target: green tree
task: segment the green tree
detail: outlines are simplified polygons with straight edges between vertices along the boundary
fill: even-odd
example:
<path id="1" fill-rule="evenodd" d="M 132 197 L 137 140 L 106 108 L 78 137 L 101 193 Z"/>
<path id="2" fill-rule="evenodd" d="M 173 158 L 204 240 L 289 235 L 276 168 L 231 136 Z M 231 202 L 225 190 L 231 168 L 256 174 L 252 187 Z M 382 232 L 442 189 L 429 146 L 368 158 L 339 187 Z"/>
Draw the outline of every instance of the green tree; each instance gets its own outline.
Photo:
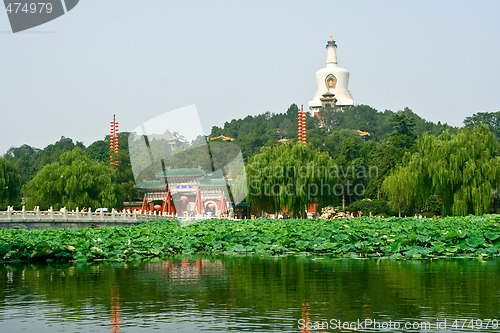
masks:
<path id="1" fill-rule="evenodd" d="M 247 165 L 247 178 L 249 186 L 248 201 L 258 204 L 261 209 L 277 212 L 287 209 L 296 216 L 300 212 L 304 217 L 306 205 L 313 203 L 318 203 L 319 207 L 329 204 L 337 204 L 337 199 L 334 193 L 336 179 L 332 175 L 330 171 L 333 166 L 333 162 L 327 153 L 322 153 L 310 145 L 290 142 L 286 144 L 278 144 L 262 148 L 260 153 L 254 156 Z"/>
<path id="2" fill-rule="evenodd" d="M 113 159 L 119 162 L 119 166 L 112 166 L 111 168 L 115 171 L 116 177 L 115 176 L 116 183 L 119 189 L 119 202 L 127 201 L 129 202 L 139 200 L 140 192 L 135 187 L 135 183 L 134 176 L 131 165 L 129 147 L 129 140 L 130 132 L 121 132 L 118 134 L 119 142 L 119 152 Z M 110 160 L 109 155 L 110 157 L 109 135 L 103 140 L 95 141 L 86 149 L 86 153 L 95 160 L 109 164 Z M 171 147 L 169 145 L 165 144 L 165 146 Z"/>
<path id="3" fill-rule="evenodd" d="M 30 209 L 38 205 L 42 209 L 47 209 L 52 206 L 56 209 L 64 207 L 70 210 L 85 207 L 117 207 L 118 202 L 117 189 L 115 181 L 115 174 L 108 165 L 91 159 L 81 148 L 76 148 L 72 151 L 63 153 L 60 157 L 60 162 L 55 162 L 47 165 L 28 183 L 23 187 L 22 192 L 25 198 L 27 207 Z"/>
<path id="4" fill-rule="evenodd" d="M 89 156 L 94 159 L 105 163 L 109 163 L 110 159 L 110 157 L 109 159 L 110 153 L 109 136 L 108 135 L 108 140 L 99 140 L 94 142 L 87 147 L 86 151 Z"/>
<path id="5" fill-rule="evenodd" d="M 478 112 L 478 113 L 466 118 L 464 121 L 464 125 L 469 128 L 476 126 L 484 125 L 488 125 L 490 129 L 496 136 L 499 141 L 500 139 L 500 111 L 495 112 Z"/>
<path id="6" fill-rule="evenodd" d="M 10 162 L 0 157 L 0 209 L 5 210 L 8 206 L 12 206 L 19 203 L 20 185 L 20 176 L 17 170 L 14 165 Z"/>
<path id="7" fill-rule="evenodd" d="M 369 215 L 370 213 L 373 215 L 383 214 L 387 215 L 391 212 L 388 206 L 388 202 L 384 200 L 378 200 L 364 199 L 362 200 L 358 200 L 350 204 L 347 208 L 348 211 L 356 213 L 360 211 L 365 215 Z"/>
<path id="8" fill-rule="evenodd" d="M 470 129 L 466 128 L 460 129 L 456 135 L 445 132 L 439 136 L 423 135 L 420 139 L 418 145 L 418 152 L 414 153 L 398 170 L 396 176 L 387 178 L 386 192 L 391 200 L 401 200 L 397 190 L 403 187 L 412 189 L 412 197 L 417 206 L 424 207 L 428 204 L 428 199 L 437 194 L 442 201 L 442 211 L 444 215 L 462 215 L 471 214 L 482 215 L 490 209 L 493 198 L 493 190 L 498 188 L 500 181 L 500 158 L 498 154 L 497 142 L 493 134 L 486 125 Z"/>
<path id="9" fill-rule="evenodd" d="M 35 176 L 38 170 L 34 162 L 35 156 L 39 153 L 40 149 L 35 148 L 25 144 L 19 147 L 11 147 L 4 156 L 5 160 L 11 162 L 16 168 L 18 170 L 21 177 L 21 184 L 25 184 Z"/>
<path id="10" fill-rule="evenodd" d="M 60 140 L 53 144 L 49 145 L 43 149 L 34 148 L 28 145 L 24 145 L 17 148 L 10 148 L 4 156 L 5 159 L 13 163 L 18 170 L 21 176 L 21 184 L 24 185 L 34 177 L 38 171 L 40 171 L 44 166 L 56 161 L 58 161 L 62 153 L 73 150 L 76 146 L 84 150 L 84 145 L 80 142 L 74 144 L 72 139 L 62 136 Z"/>
<path id="11" fill-rule="evenodd" d="M 404 205 L 408 205 L 412 202 L 414 194 L 414 188 L 415 182 L 412 178 L 416 176 L 410 173 L 403 167 L 400 166 L 395 169 L 392 174 L 385 178 L 382 184 L 382 190 L 387 196 L 390 202 L 396 206 L 398 210 L 398 216 L 401 217 L 402 209 Z"/>
<path id="12" fill-rule="evenodd" d="M 415 133 L 415 119 L 402 112 L 399 113 L 395 113 L 393 117 L 392 122 L 394 130 L 389 136 L 390 140 L 394 146 L 399 147 L 406 149 L 411 148 L 415 142 L 417 137 Z"/>
<path id="13" fill-rule="evenodd" d="M 380 142 L 371 141 L 369 146 L 367 148 L 366 166 L 370 169 L 376 170 L 367 181 L 365 196 L 369 198 L 379 198 L 382 193 L 382 184 L 384 180 L 390 173 L 397 164 L 401 162 L 402 157 L 404 153 L 401 149 L 396 147 L 388 141 L 387 140 Z"/>

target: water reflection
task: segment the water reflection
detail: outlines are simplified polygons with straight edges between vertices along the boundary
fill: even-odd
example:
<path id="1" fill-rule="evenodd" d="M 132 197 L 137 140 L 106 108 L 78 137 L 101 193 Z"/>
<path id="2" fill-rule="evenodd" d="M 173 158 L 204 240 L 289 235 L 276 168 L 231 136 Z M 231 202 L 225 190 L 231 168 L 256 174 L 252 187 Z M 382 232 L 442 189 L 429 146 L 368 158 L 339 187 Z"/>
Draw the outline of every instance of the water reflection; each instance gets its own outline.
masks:
<path id="1" fill-rule="evenodd" d="M 211 276 L 215 275 L 220 276 L 224 274 L 224 263 L 220 260 L 195 259 L 195 260 L 182 259 L 180 260 L 168 260 L 161 262 L 148 263 L 144 265 L 144 269 L 148 271 L 152 271 L 173 283 L 184 284 L 189 284 L 198 283 L 203 275 L 207 276 Z"/>
<path id="2" fill-rule="evenodd" d="M 302 303 L 302 311 L 301 316 L 302 322 L 300 323 L 303 323 L 300 328 L 301 332 L 304 333 L 310 333 L 310 329 L 309 329 L 311 321 L 309 316 L 310 312 L 310 307 L 308 302 L 304 302 L 306 303 Z"/>
<path id="3" fill-rule="evenodd" d="M 116 333 L 120 332 L 120 302 L 119 291 L 118 286 L 113 286 L 111 290 L 111 324 L 112 330 L 111 328 L 111 333 Z"/>
<path id="4" fill-rule="evenodd" d="M 68 331 L 122 332 L 148 331 L 153 329 L 172 330 L 183 332 L 209 331 L 216 332 L 241 331 L 264 332 L 332 332 L 333 330 L 313 330 L 311 326 L 298 324 L 335 320 L 348 321 L 371 319 L 383 321 L 394 320 L 435 320 L 467 318 L 500 318 L 498 307 L 500 299 L 500 259 L 485 262 L 468 259 L 397 262 L 385 259 L 353 260 L 313 260 L 303 257 L 227 257 L 223 258 L 184 258 L 145 263 L 106 263 L 95 265 L 0 265 L 0 327 L 9 332 L 35 329 L 39 332 Z"/>

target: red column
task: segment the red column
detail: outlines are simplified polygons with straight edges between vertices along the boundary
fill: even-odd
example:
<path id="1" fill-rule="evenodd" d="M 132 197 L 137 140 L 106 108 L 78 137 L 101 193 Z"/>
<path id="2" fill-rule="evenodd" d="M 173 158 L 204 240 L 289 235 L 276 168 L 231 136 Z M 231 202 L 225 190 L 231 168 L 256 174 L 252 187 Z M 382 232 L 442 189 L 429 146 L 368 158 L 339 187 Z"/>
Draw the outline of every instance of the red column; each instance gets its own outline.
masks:
<path id="1" fill-rule="evenodd" d="M 147 195 L 145 193 L 144 197 L 143 202 L 141 209 L 141 213 L 145 213 L 145 212 L 147 208 L 147 203 L 146 199 Z"/>
<path id="2" fill-rule="evenodd" d="M 301 105 L 302 123 L 302 142 L 305 146 L 306 142 L 306 112 L 303 111 L 303 105 Z"/>
<path id="3" fill-rule="evenodd" d="M 116 117 L 114 113 L 113 117 L 113 121 L 110 121 L 110 165 L 117 165 L 120 163 L 117 159 L 118 152 L 119 150 L 118 129 L 118 122 L 116 122 Z"/>
<path id="4" fill-rule="evenodd" d="M 302 114 L 301 110 L 298 110 L 298 142 L 301 142 L 302 140 Z"/>

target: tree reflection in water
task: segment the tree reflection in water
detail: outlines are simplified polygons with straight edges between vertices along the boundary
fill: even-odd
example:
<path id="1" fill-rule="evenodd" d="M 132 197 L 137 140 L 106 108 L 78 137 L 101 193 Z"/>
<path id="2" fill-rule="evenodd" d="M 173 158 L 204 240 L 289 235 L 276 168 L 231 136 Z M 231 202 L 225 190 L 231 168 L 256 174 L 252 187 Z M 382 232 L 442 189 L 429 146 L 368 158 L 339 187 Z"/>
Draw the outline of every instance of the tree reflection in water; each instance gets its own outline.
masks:
<path id="1" fill-rule="evenodd" d="M 98 325 L 114 332 L 135 327 L 169 330 L 188 327 L 186 331 L 211 330 L 215 332 L 240 331 L 281 332 L 313 331 L 298 328 L 298 321 L 313 323 L 333 319 L 352 321 L 367 319 L 381 319 L 460 318 L 498 318 L 498 292 L 500 288 L 500 259 L 491 259 L 486 262 L 469 259 L 445 259 L 429 261 L 394 261 L 387 259 L 373 259 L 361 260 L 326 258 L 317 261 L 306 257 L 232 257 L 217 258 L 194 257 L 142 263 L 115 263 L 60 265 L 0 264 L 0 324 L 3 330 L 26 319 L 26 313 L 40 313 L 40 318 L 24 329 L 35 329 L 43 324 L 60 325 L 63 331 L 77 331 L 80 326 Z"/>

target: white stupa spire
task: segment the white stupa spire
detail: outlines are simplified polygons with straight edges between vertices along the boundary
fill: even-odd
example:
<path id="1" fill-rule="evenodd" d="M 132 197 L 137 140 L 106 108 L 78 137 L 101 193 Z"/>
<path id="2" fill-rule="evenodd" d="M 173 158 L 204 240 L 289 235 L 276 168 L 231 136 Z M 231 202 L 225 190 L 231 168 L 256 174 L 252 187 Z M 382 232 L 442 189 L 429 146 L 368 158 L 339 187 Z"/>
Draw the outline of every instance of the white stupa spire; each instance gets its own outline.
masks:
<path id="1" fill-rule="evenodd" d="M 327 59 L 326 64 L 327 62 L 327 67 L 337 67 L 337 61 L 336 48 L 337 46 L 333 38 L 333 36 L 330 36 L 330 40 L 328 42 L 326 47 L 327 49 Z"/>
<path id="2" fill-rule="evenodd" d="M 328 92 L 333 93 L 337 101 L 335 105 L 340 106 L 349 106 L 356 105 L 348 89 L 349 73 L 347 70 L 338 66 L 336 50 L 337 46 L 335 41 L 332 36 L 326 45 L 327 51 L 326 67 L 319 70 L 316 73 L 317 91 L 314 97 L 309 103 L 309 107 L 314 113 L 320 110 L 322 106 L 321 99 L 324 94 Z"/>

